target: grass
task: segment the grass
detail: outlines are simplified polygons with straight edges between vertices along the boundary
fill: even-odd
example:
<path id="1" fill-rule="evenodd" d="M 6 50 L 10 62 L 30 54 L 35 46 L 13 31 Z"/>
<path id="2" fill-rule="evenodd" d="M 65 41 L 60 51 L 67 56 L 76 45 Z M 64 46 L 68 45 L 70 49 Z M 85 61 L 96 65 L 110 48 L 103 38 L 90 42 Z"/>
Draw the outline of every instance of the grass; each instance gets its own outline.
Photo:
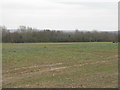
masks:
<path id="1" fill-rule="evenodd" d="M 80 42 L 82 43 L 3 43 L 3 50 L 2 54 L 3 64 L 3 88 L 55 88 L 114 88 L 118 87 L 118 54 L 117 50 L 118 48 L 118 44 L 110 42 L 91 42 L 87 43 Z"/>

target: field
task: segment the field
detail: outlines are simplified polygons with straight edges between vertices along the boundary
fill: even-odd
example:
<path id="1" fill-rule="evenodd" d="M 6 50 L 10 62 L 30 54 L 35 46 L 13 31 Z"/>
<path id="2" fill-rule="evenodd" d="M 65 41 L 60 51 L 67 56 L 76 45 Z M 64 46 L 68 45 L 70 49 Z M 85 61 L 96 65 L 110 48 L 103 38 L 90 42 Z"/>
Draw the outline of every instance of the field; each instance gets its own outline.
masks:
<path id="1" fill-rule="evenodd" d="M 114 88 L 118 87 L 118 45 L 117 43 L 107 42 L 88 42 L 90 43 L 84 42 L 85 43 L 81 42 L 82 43 L 3 43 L 3 50 L 2 54 L 3 54 L 2 58 L 3 70 L 3 88 Z"/>

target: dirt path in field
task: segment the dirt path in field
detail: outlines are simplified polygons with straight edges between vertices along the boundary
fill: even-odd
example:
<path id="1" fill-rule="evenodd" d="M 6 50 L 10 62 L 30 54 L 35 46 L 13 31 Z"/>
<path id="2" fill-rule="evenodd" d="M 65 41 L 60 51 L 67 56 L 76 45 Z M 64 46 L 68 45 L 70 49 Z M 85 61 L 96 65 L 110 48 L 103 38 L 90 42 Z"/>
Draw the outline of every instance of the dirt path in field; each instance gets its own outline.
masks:
<path id="1" fill-rule="evenodd" d="M 27 67 L 23 67 L 17 68 L 7 71 L 3 72 L 3 74 L 6 73 L 4 74 L 9 73 L 13 73 L 19 71 L 22 71 L 20 70 L 24 71 L 25 70 L 38 68 L 45 67 L 52 67 L 62 65 L 64 63 L 57 63 L 53 64 L 49 64 L 39 65 L 35 65 Z M 67 66 L 66 68 L 72 67 L 75 66 L 81 66 L 89 64 L 95 64 L 103 62 L 109 62 L 107 60 L 105 61 L 99 61 L 88 63 L 78 64 L 71 66 Z M 119 55 L 114 55 L 117 57 Z M 59 69 L 58 67 L 57 70 Z M 108 58 L 109 58 L 109 57 L 108 56 Z M 60 68 L 61 70 L 61 67 Z M 21 73 L 22 73 L 23 72 L 21 72 Z"/>
<path id="2" fill-rule="evenodd" d="M 56 63 L 54 64 L 50 64 L 40 65 L 36 65 L 28 67 L 26 67 L 16 68 L 5 72 L 5 73 L 9 73 L 21 70 L 21 69 L 26 70 L 24 69 L 29 69 L 41 67 L 46 67 L 44 66 L 48 67 L 46 66 L 50 67 L 60 65 L 63 63 Z"/>
<path id="3" fill-rule="evenodd" d="M 13 70 L 7 71 L 6 75 L 8 73 L 9 74 L 10 73 L 13 75 L 8 77 L 8 76 L 5 77 L 3 81 L 6 83 L 4 84 L 12 82 L 19 80 L 21 80 L 25 78 L 33 76 L 37 74 L 39 74 L 39 75 L 45 72 L 55 71 L 59 70 L 63 70 L 69 68 L 75 67 L 79 67 L 84 66 L 90 64 L 88 65 L 104 63 L 109 62 L 109 60 L 106 61 L 100 61 L 89 63 L 80 64 L 76 64 L 71 66 L 58 66 L 63 64 L 62 63 L 50 64 L 52 65 L 48 64 L 50 65 L 42 65 L 45 66 L 49 66 L 46 68 L 42 68 L 44 69 L 36 68 L 41 66 L 36 66 L 26 67 L 18 68 Z M 24 69 L 31 69 L 34 68 L 37 70 L 29 71 L 24 71 Z M 20 70 L 23 69 L 22 72 L 18 72 L 18 70 Z M 53 66 L 57 66 L 58 67 L 53 67 Z"/>

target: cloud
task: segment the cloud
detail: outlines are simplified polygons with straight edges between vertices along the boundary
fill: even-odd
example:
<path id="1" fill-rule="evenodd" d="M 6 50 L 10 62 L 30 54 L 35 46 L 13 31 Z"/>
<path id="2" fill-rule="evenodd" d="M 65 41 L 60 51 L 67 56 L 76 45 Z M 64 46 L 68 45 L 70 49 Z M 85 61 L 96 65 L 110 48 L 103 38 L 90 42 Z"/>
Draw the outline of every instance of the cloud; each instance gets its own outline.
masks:
<path id="1" fill-rule="evenodd" d="M 43 9 L 52 9 L 56 7 L 56 6 L 51 3 L 44 0 L 23 0 L 25 1 L 21 0 L 10 0 L 12 2 L 6 2 L 6 0 L 2 2 L 2 8 L 5 9 L 24 9 L 22 10 L 27 9 L 40 9 L 38 10 Z M 18 1 L 19 1 L 19 2 L 18 3 Z M 8 0 L 7 0 L 7 1 L 8 1 Z"/>
<path id="2" fill-rule="evenodd" d="M 117 2 L 60 2 L 58 3 L 69 5 L 78 5 L 90 7 L 94 7 L 99 8 L 97 7 L 104 8 L 108 7 L 109 8 L 113 6 L 111 5 L 117 5 Z"/>
<path id="3" fill-rule="evenodd" d="M 62 2 L 70 2 L 75 3 L 86 2 L 84 3 L 93 2 L 99 2 L 97 3 L 104 2 L 108 2 L 108 3 L 112 2 L 116 2 L 116 3 L 120 0 L 50 0 L 48 1 L 59 2 L 57 3 Z"/>
<path id="4" fill-rule="evenodd" d="M 114 30 L 112 29 L 117 29 L 117 5 L 116 0 L 75 0 L 2 0 L 2 24 L 3 24 L 10 28 L 14 28 L 19 26 L 21 25 L 25 25 L 29 26 L 42 28 L 59 29 L 76 29 L 74 28 L 83 29 L 109 29 Z M 105 1 L 107 2 L 104 2 Z"/>

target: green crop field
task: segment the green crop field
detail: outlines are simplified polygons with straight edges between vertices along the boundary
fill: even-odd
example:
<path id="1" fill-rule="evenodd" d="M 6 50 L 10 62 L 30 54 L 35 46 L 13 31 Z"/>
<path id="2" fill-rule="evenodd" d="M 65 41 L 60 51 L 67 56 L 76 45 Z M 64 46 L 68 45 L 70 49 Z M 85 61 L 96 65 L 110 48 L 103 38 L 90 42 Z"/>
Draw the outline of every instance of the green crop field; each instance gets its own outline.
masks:
<path id="1" fill-rule="evenodd" d="M 107 42 L 82 42 L 78 43 L 3 43 L 2 50 L 3 48 L 2 54 L 3 74 L 3 88 L 114 88 L 118 87 L 118 45 L 117 43 Z"/>

